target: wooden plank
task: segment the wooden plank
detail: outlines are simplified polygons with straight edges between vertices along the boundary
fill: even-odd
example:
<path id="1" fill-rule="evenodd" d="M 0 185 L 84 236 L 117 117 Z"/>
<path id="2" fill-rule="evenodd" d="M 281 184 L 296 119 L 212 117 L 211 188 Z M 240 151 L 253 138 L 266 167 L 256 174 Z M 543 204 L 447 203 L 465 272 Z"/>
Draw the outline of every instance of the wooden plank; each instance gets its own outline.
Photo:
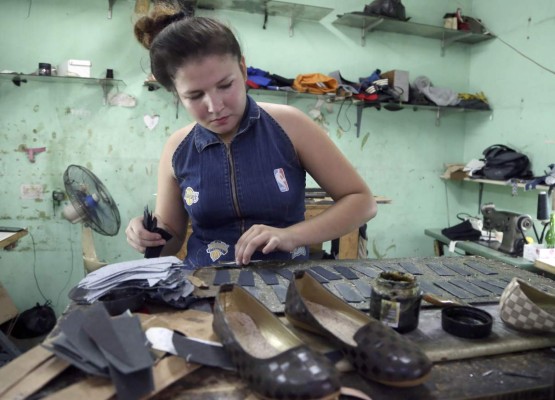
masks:
<path id="1" fill-rule="evenodd" d="M 13 244 L 18 240 L 28 234 L 28 231 L 24 229 L 19 230 L 19 231 L 11 233 L 3 232 L 2 230 L 2 233 L 6 234 L 7 237 L 1 240 L 0 241 L 0 249 L 6 248 L 7 247 Z"/>
<path id="2" fill-rule="evenodd" d="M 49 359 L 55 356 L 52 353 L 41 346 L 36 346 L 13 360 L 9 363 L 0 368 L 0 396 L 10 388 L 19 382 L 27 375 Z"/>
<path id="3" fill-rule="evenodd" d="M 40 389 L 66 369 L 69 365 L 69 363 L 56 357 L 52 357 L 38 367 L 27 375 L 16 384 L 9 388 L 6 392 L 1 395 L 1 399 L 25 399 Z"/>

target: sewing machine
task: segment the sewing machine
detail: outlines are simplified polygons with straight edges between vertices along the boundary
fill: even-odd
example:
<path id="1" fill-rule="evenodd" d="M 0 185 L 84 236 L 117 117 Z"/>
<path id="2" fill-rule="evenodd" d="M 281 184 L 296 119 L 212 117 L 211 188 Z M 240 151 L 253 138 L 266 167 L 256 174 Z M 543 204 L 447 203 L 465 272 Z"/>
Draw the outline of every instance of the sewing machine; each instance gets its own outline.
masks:
<path id="1" fill-rule="evenodd" d="M 486 203 L 481 208 L 483 219 L 483 228 L 486 232 L 494 230 L 498 232 L 503 232 L 503 237 L 501 245 L 496 250 L 515 256 L 522 256 L 524 245 L 526 241 L 524 232 L 532 227 L 533 223 L 530 216 L 507 211 L 496 210 L 494 203 Z"/>

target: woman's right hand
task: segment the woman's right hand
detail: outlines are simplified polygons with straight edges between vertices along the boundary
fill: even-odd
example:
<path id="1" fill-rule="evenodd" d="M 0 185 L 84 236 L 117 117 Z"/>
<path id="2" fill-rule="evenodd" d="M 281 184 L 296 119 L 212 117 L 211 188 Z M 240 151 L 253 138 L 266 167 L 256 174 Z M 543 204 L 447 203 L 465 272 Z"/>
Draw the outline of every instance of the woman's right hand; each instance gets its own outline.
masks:
<path id="1" fill-rule="evenodd" d="M 125 231 L 128 243 L 134 248 L 141 253 L 144 253 L 147 247 L 154 247 L 166 244 L 166 241 L 162 238 L 160 234 L 146 230 L 143 225 L 143 217 L 139 216 L 131 219 Z"/>

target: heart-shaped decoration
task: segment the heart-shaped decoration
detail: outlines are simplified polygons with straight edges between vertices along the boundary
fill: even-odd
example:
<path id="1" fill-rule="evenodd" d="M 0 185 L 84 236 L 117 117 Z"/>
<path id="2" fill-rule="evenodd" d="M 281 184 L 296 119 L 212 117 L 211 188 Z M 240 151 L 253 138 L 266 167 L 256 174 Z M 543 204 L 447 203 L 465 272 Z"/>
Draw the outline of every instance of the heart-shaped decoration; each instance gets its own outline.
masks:
<path id="1" fill-rule="evenodd" d="M 159 115 L 145 115 L 143 119 L 145 124 L 149 130 L 153 130 L 157 125 L 159 121 L 160 118 Z"/>

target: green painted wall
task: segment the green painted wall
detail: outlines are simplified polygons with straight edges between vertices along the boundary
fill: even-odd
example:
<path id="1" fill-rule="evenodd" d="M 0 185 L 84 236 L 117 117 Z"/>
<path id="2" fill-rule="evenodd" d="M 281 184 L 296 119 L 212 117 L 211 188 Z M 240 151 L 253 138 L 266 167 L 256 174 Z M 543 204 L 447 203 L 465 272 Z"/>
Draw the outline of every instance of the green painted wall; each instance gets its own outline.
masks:
<path id="1" fill-rule="evenodd" d="M 31 233 L 12 251 L 0 251 L 0 278 L 21 311 L 49 298 L 59 314 L 67 305 L 67 291 L 83 277 L 81 250 L 81 226 L 68 223 L 51 201 L 52 190 L 63 188 L 62 175 L 68 164 L 80 164 L 92 170 L 104 183 L 118 204 L 123 225 L 116 237 L 94 236 L 98 256 L 112 263 L 140 257 L 126 243 L 124 232 L 128 219 L 141 213 L 146 204 L 152 207 L 155 201 L 157 161 L 163 143 L 174 130 L 190 121 L 184 110 L 177 108 L 170 94 L 160 90 L 149 92 L 142 84 L 149 71 L 148 53 L 137 44 L 132 34 L 134 0 L 116 0 L 111 20 L 107 18 L 108 1 L 79 2 L 64 0 L 33 1 L 0 0 L 0 70 L 33 73 L 39 61 L 56 64 L 66 59 L 87 59 L 92 61 L 92 77 L 101 78 L 109 67 L 122 82 L 111 94 L 119 92 L 135 97 L 137 104 L 134 108 L 105 105 L 101 86 L 33 81 L 17 87 L 8 80 L 0 80 L 0 225 L 28 227 Z M 201 11 L 197 14 L 215 16 L 233 24 L 244 49 L 248 65 L 291 78 L 300 73 L 340 71 L 347 80 L 369 76 L 375 68 L 409 70 L 411 79 L 426 74 L 435 85 L 463 92 L 485 91 L 495 110 L 492 121 L 489 113 L 455 113 L 443 116 L 438 127 L 434 111 L 394 111 L 366 109 L 363 114 L 360 137 L 356 137 L 356 108 L 334 104 L 329 112 L 322 107 L 328 133 L 368 182 L 375 193 L 392 199 L 392 204 L 379 206 L 379 214 L 368 227 L 370 257 L 432 256 L 432 241 L 422 233 L 426 227 L 443 227 L 454 222 L 456 213 L 476 208 L 477 187 L 443 182 L 439 178 L 446 162 L 462 162 L 478 156 L 480 151 L 493 142 L 504 141 L 544 155 L 533 155 L 539 171 L 548 163 L 549 114 L 545 110 L 554 104 L 546 89 L 553 85 L 553 76 L 530 64 L 495 40 L 473 46 L 454 44 L 441 56 L 440 41 L 404 35 L 379 32 L 368 33 L 365 47 L 361 46 L 359 30 L 333 26 L 337 14 L 362 10 L 366 2 L 353 0 L 335 1 L 303 1 L 307 4 L 333 8 L 332 12 L 319 23 L 295 22 L 293 36 L 289 36 L 289 19 L 271 16 L 264 31 L 262 16 L 231 11 Z M 441 26 L 443 14 L 462 6 L 464 13 L 479 15 L 493 31 L 552 66 L 554 56 L 545 51 L 555 28 L 552 23 L 553 7 L 546 0 L 538 2 L 544 9 L 528 10 L 516 2 L 431 1 L 404 0 L 410 21 Z M 21 184 L 43 185 L 43 199 L 21 199 Z M 21 150 L 22 146 L 47 148 L 32 164 Z M 292 99 L 288 102 L 308 113 L 316 101 L 309 99 Z M 160 115 L 160 123 L 151 131 L 143 123 L 144 115 Z M 285 102 L 285 97 L 254 95 L 257 100 Z M 534 197 L 530 196 L 525 212 L 533 213 Z M 524 78 L 534 89 L 514 84 Z M 543 136 L 544 142 L 531 144 L 534 135 Z M 500 202 L 509 192 L 497 190 Z"/>

